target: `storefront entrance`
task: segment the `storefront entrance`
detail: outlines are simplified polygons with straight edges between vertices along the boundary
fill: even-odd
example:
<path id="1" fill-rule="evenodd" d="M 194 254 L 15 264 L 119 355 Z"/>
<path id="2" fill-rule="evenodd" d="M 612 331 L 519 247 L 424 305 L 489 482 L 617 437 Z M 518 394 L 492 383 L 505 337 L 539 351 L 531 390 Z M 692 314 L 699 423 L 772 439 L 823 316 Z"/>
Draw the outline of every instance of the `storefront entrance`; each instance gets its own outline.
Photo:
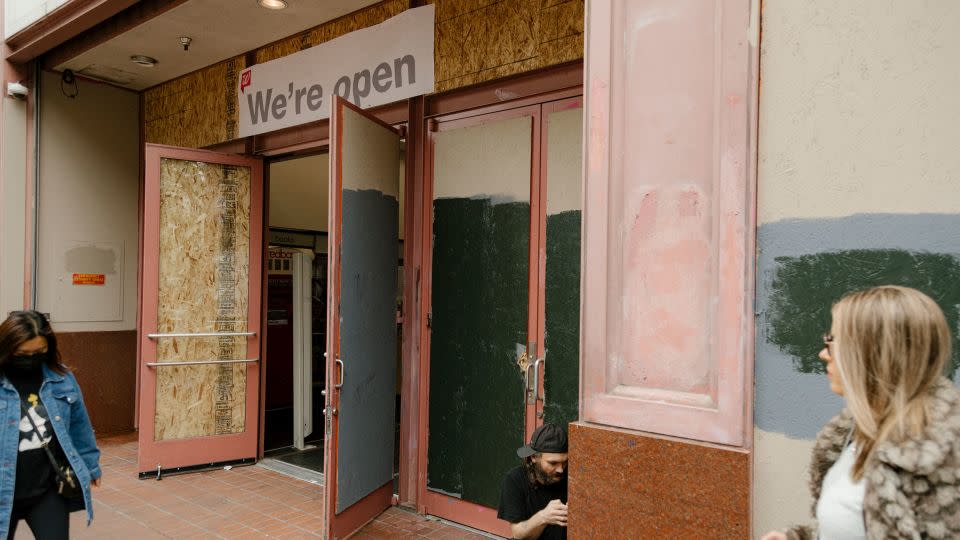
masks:
<path id="1" fill-rule="evenodd" d="M 148 149 L 145 216 L 140 475 L 146 477 L 228 464 L 254 463 L 275 447 L 295 452 L 323 453 L 324 513 L 328 538 L 342 538 L 399 500 L 415 500 L 419 511 L 504 536 L 508 526 L 495 518 L 501 477 L 519 462 L 514 452 L 544 420 L 564 424 L 577 418 L 582 100 L 579 87 L 461 112 L 435 114 L 421 120 L 427 131 L 404 143 L 403 118 L 391 109 L 371 114 L 337 98 L 331 120 L 305 141 L 290 134 L 253 142 L 254 151 L 268 159 L 271 174 L 264 175 L 262 159 L 162 147 Z M 268 194 L 275 164 L 309 160 L 303 156 L 324 156 L 316 177 L 326 177 L 328 214 L 322 236 L 325 249 L 275 249 L 277 260 L 303 258 L 299 294 L 290 280 L 270 284 L 268 216 L 275 210 Z M 306 293 L 309 254 L 326 261 L 325 328 L 305 328 L 305 307 L 292 300 Z M 320 332 L 325 342 L 312 341 L 312 375 L 305 375 L 305 350 L 288 370 L 281 370 L 275 349 L 285 320 L 295 349 Z M 187 407 L 195 424 L 214 426 L 206 431 L 159 431 L 158 425 L 181 424 Z M 399 342 L 413 324 L 419 328 L 419 354 L 412 356 Z M 401 210 L 427 227 L 403 242 Z M 310 416 L 304 392 L 307 378 L 321 381 Z M 276 385 L 302 390 L 290 403 L 278 404 Z M 400 415 L 400 389 L 414 389 L 406 398 L 420 405 Z M 228 403 L 244 410 L 230 417 L 234 423 L 216 422 Z M 424 180 L 404 180 L 404 172 L 422 166 Z M 277 443 L 275 427 L 289 425 L 294 428 Z M 224 396 L 224 404 L 199 400 L 197 396 Z M 222 441 L 233 453 L 216 453 Z M 411 476 L 414 492 L 402 493 Z M 418 200 L 403 202 L 405 190 Z"/>
<path id="2" fill-rule="evenodd" d="M 294 383 L 294 446 L 303 446 L 309 427 L 303 415 L 308 394 L 302 390 L 310 376 L 304 362 L 309 352 L 294 353 L 290 381 L 286 381 L 284 351 L 274 351 L 276 369 L 271 373 L 261 332 L 271 324 L 269 304 L 266 318 L 260 308 L 264 285 L 263 165 L 260 159 L 148 145 L 146 204 L 144 215 L 144 279 L 141 396 L 139 470 L 142 478 L 230 464 L 253 463 L 260 454 L 258 428 L 261 411 L 279 392 L 266 392 L 272 385 Z M 399 131 L 340 99 L 336 99 L 330 127 L 329 224 L 329 280 L 323 424 L 326 519 L 330 539 L 348 535 L 391 505 L 394 493 L 398 338 L 397 323 L 401 140 Z M 291 298 L 288 312 L 301 322 L 293 328 L 293 347 L 300 347 L 309 332 L 302 305 Z M 312 271 L 311 259 L 289 251 L 289 273 L 294 279 Z M 305 296 L 307 285 L 290 282 L 295 296 Z M 283 312 L 278 274 L 274 310 Z M 274 260 L 286 260 L 280 251 Z M 267 384 L 259 384 L 265 371 Z"/>

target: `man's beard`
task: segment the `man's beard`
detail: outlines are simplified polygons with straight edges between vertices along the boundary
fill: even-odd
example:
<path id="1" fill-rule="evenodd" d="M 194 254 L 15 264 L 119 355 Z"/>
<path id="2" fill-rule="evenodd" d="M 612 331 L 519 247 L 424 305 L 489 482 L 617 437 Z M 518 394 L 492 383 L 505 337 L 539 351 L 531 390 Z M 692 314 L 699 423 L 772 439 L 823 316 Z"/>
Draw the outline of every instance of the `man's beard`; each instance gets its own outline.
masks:
<path id="1" fill-rule="evenodd" d="M 552 475 L 543 470 L 539 463 L 536 462 L 532 459 L 528 459 L 525 464 L 528 480 L 537 485 L 547 486 L 559 483 L 566 477 L 562 474 L 558 476 Z"/>

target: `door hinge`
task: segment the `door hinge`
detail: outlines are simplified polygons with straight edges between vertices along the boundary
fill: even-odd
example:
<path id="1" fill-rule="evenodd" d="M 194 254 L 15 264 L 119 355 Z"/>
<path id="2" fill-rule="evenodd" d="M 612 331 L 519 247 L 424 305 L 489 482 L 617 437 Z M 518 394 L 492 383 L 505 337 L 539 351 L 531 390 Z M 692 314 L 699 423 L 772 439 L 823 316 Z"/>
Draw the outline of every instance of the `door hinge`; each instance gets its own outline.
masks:
<path id="1" fill-rule="evenodd" d="M 428 329 L 432 329 L 432 312 L 428 312 L 427 315 L 427 327 Z"/>

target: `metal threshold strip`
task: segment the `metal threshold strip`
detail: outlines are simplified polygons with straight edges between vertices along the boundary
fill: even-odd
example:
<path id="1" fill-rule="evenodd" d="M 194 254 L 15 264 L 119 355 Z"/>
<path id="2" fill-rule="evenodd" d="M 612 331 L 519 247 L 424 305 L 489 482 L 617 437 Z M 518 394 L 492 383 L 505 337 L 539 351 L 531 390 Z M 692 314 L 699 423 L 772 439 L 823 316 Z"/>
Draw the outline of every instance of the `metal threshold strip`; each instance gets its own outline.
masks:
<path id="1" fill-rule="evenodd" d="M 257 464 L 258 466 L 289 477 L 316 485 L 320 486 L 324 486 L 324 473 L 316 471 L 303 467 L 285 462 L 275 458 L 264 458 Z"/>
<path id="2" fill-rule="evenodd" d="M 158 466 L 158 470 L 154 470 L 146 472 L 139 472 L 138 476 L 140 480 L 147 479 L 153 479 L 160 480 L 165 476 L 216 469 L 228 469 L 237 466 L 247 466 L 256 464 L 256 458 L 250 458 L 233 460 L 180 467 L 164 468 Z"/>

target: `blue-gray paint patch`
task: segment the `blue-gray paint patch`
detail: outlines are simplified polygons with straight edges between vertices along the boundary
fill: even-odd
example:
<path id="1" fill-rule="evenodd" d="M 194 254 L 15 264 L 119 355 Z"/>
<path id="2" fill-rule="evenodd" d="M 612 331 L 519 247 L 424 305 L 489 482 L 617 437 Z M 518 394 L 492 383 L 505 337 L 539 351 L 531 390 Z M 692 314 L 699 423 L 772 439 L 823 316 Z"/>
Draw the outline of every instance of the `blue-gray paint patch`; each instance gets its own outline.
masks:
<path id="1" fill-rule="evenodd" d="M 344 366 L 343 386 L 340 391 L 337 514 L 391 480 L 393 476 L 397 339 L 396 322 L 398 211 L 398 199 L 373 190 L 345 190 L 343 196 L 342 241 L 341 246 L 340 349 Z"/>
<path id="2" fill-rule="evenodd" d="M 842 407 L 842 399 L 830 392 L 824 375 L 816 372 L 817 340 L 829 321 L 829 304 L 846 289 L 853 290 L 878 283 L 901 283 L 928 290 L 944 307 L 955 322 L 958 308 L 955 304 L 960 286 L 953 274 L 960 265 L 960 215 L 927 214 L 917 215 L 885 214 L 867 214 L 835 219 L 782 221 L 761 226 L 758 232 L 759 259 L 757 277 L 756 388 L 755 421 L 758 428 L 798 438 L 813 438 L 820 427 Z M 794 298 L 804 293 L 799 287 L 785 284 L 791 272 L 819 273 L 826 286 L 817 288 L 817 276 L 805 276 L 794 283 L 805 283 L 810 297 L 802 302 L 810 308 L 798 310 Z M 795 317 L 798 325 L 806 324 L 811 346 L 806 351 L 796 335 L 784 335 L 783 328 Z M 842 272 L 845 264 L 849 269 L 844 275 L 835 275 Z"/>

